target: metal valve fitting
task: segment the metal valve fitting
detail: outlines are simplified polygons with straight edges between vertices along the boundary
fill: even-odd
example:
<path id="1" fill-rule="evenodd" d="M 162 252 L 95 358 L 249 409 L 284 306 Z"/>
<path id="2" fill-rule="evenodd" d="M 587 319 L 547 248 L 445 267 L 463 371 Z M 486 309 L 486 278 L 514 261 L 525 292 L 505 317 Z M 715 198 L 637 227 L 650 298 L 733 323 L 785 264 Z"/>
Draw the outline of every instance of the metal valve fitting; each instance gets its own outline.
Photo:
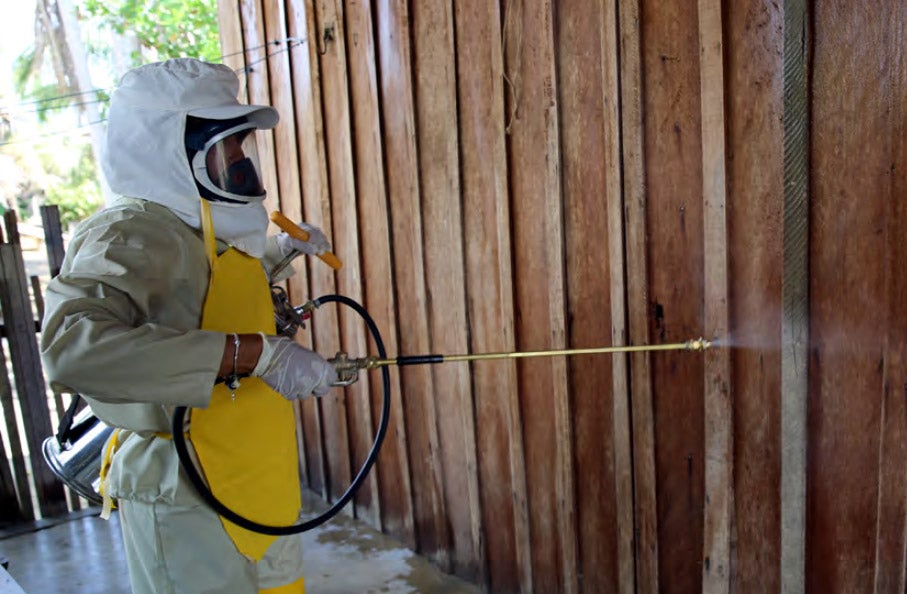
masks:
<path id="1" fill-rule="evenodd" d="M 356 382 L 358 378 L 359 371 L 371 369 L 377 366 L 378 359 L 374 357 L 350 358 L 345 352 L 340 351 L 333 357 L 327 361 L 333 365 L 337 374 L 337 380 L 330 385 L 335 386 L 348 386 Z"/>
<path id="2" fill-rule="evenodd" d="M 712 346 L 712 342 L 701 337 L 700 338 L 687 341 L 686 345 L 686 349 L 692 351 L 704 351 Z"/>

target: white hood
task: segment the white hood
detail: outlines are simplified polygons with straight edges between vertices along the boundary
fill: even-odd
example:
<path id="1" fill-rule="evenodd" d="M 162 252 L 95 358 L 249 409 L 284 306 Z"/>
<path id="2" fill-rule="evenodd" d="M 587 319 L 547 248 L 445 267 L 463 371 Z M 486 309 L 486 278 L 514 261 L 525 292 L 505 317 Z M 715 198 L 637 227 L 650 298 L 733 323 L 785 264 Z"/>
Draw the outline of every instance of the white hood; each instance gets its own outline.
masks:
<path id="1" fill-rule="evenodd" d="M 200 229 L 200 197 L 187 156 L 184 139 L 186 119 L 188 115 L 210 119 L 229 119 L 246 116 L 261 129 L 273 128 L 278 120 L 278 112 L 269 106 L 241 105 L 237 99 L 239 84 L 236 74 L 227 66 L 202 62 L 194 59 L 181 58 L 146 65 L 127 72 L 112 95 L 108 119 L 106 149 L 102 157 L 103 172 L 112 190 L 120 195 L 144 199 L 167 207 L 190 226 Z M 210 202 L 215 232 L 218 238 L 256 258 L 264 254 L 268 216 L 262 202 L 254 201 L 247 204 Z"/>

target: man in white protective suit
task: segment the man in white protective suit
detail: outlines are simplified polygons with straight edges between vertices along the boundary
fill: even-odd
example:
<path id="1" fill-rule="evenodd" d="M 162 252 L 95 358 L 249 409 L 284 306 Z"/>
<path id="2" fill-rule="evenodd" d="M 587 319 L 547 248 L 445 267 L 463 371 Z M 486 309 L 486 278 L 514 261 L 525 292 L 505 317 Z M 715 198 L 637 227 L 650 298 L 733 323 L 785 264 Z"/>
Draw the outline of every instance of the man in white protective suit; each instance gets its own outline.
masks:
<path id="1" fill-rule="evenodd" d="M 186 593 L 303 594 L 299 536 L 270 536 L 246 530 L 222 518 L 202 501 L 180 466 L 170 430 L 175 407 L 191 407 L 191 420 L 184 432 L 212 493 L 229 508 L 262 525 L 288 526 L 297 522 L 301 507 L 293 400 L 325 394 L 337 379 L 333 366 L 319 355 L 276 333 L 267 272 L 292 253 L 320 254 L 331 248 L 320 229 L 304 225 L 311 237 L 304 243 L 283 233 L 270 237 L 255 143 L 256 130 L 274 128 L 279 118 L 272 107 L 239 104 L 237 76 L 230 68 L 190 59 L 176 59 L 142 66 L 125 74 L 111 98 L 103 171 L 116 199 L 77 227 L 60 272 L 48 285 L 40 348 L 46 373 L 55 389 L 83 394 L 95 415 L 116 430 L 106 446 L 102 485 L 105 504 L 116 502 L 134 594 Z"/>

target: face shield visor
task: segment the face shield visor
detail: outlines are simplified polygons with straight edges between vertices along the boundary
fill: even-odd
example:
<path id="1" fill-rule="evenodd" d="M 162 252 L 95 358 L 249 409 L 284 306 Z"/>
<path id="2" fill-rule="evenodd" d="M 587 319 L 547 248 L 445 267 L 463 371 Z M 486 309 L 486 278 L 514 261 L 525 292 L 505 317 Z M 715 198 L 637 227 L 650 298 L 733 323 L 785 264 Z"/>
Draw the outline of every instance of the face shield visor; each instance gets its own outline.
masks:
<path id="1" fill-rule="evenodd" d="M 219 199 L 228 202 L 248 203 L 253 200 L 263 200 L 266 194 L 261 182 L 260 165 L 254 131 L 257 126 L 247 122 L 243 122 L 214 135 L 206 141 L 203 147 L 195 153 L 192 159 L 192 167 L 195 178 L 199 184 Z"/>

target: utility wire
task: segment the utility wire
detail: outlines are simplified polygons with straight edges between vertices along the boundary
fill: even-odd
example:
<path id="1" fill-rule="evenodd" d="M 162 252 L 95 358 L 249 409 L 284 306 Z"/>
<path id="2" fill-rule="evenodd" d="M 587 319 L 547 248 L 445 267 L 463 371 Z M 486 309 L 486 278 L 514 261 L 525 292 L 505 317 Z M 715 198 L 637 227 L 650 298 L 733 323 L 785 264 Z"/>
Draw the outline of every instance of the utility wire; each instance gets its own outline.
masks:
<path id="1" fill-rule="evenodd" d="M 294 45 L 292 40 L 288 43 L 286 48 L 280 49 L 265 55 L 265 57 L 259 59 L 251 62 L 240 68 L 234 69 L 237 74 L 242 73 L 247 74 L 254 71 L 252 67 L 266 61 L 276 55 L 289 52 L 295 47 L 301 46 L 306 42 L 306 38 L 302 38 Z M 300 39 L 298 38 L 287 38 L 290 39 Z"/>
<path id="2" fill-rule="evenodd" d="M 0 147 L 13 144 L 34 143 L 40 142 L 45 138 L 76 133 L 91 126 L 108 121 L 105 119 L 101 119 L 99 120 L 80 125 L 75 127 L 28 137 L 29 138 L 16 139 L 8 141 L 0 142 Z"/>
<path id="3" fill-rule="evenodd" d="M 267 54 L 262 58 L 251 62 L 240 68 L 233 70 L 238 74 L 247 74 L 253 71 L 253 66 L 265 62 L 272 57 L 289 51 L 306 43 L 307 39 L 298 37 L 289 37 L 278 40 L 274 40 L 248 49 L 223 55 L 222 58 L 249 52 L 264 48 L 270 45 L 279 45 L 286 42 L 286 47 Z M 12 144 L 18 144 L 30 142 L 38 142 L 44 138 L 66 134 L 74 133 L 84 128 L 107 121 L 105 118 L 97 121 L 91 122 L 65 130 L 43 134 L 26 138 L 0 142 L 0 147 Z M 103 99 L 94 101 L 55 107 L 55 109 L 77 105 L 86 105 L 91 103 L 104 102 Z M 104 91 L 100 89 L 59 96 L 63 98 L 93 92 Z"/>
<path id="4" fill-rule="evenodd" d="M 275 40 L 271 40 L 256 46 L 221 55 L 218 59 L 222 62 L 226 58 L 259 50 L 272 45 L 279 45 L 287 42 L 287 48 L 266 55 L 266 57 L 255 61 L 245 66 L 234 70 L 238 73 L 244 71 L 248 72 L 251 67 L 266 60 L 274 55 L 288 51 L 294 47 L 306 43 L 306 38 L 293 36 Z M 68 93 L 11 105 L 0 106 L 0 113 L 11 113 L 15 112 L 22 113 L 36 113 L 42 109 L 21 110 L 17 108 L 34 106 L 55 101 L 59 101 L 77 96 L 95 93 L 106 93 L 113 88 L 96 88 L 90 90 Z M 60 109 L 65 107 L 85 105 L 104 102 L 104 98 L 75 104 L 69 103 L 60 106 L 56 106 L 46 109 Z"/>
<path id="5" fill-rule="evenodd" d="M 26 107 L 39 104 L 78 96 L 88 94 L 100 92 L 106 92 L 107 89 L 93 89 L 89 90 L 69 93 L 46 98 L 33 100 L 34 101 L 24 102 L 10 106 L 4 106 L 0 107 L 0 111 L 5 111 L 19 107 Z"/>
<path id="6" fill-rule="evenodd" d="M 94 104 L 103 104 L 108 102 L 110 98 L 98 98 L 98 99 L 75 102 L 62 103 L 57 105 L 50 105 L 28 110 L 21 110 L 11 113 L 18 115 L 32 113 L 40 113 L 46 111 L 50 111 L 64 109 L 70 107 L 82 107 Z"/>

